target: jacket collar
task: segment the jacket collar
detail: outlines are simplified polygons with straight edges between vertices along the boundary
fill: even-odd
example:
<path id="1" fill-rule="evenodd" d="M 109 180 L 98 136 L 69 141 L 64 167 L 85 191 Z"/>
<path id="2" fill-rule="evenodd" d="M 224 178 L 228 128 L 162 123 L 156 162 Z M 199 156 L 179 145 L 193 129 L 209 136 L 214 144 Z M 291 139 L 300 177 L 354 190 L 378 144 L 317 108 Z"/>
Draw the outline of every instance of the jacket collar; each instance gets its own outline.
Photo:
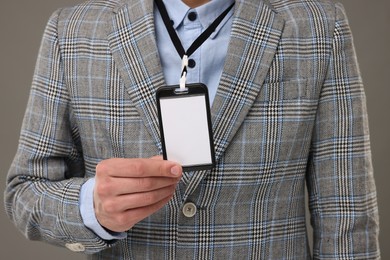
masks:
<path id="1" fill-rule="evenodd" d="M 271 7 L 268 1 L 248 0 L 238 0 L 236 4 L 230 42 L 222 76 L 212 108 L 211 109 L 217 162 L 220 159 L 243 122 L 260 91 L 276 51 L 284 26 L 284 21 Z M 112 20 L 110 31 L 108 36 L 113 57 L 118 66 L 127 91 L 143 119 L 145 125 L 161 152 L 161 144 L 159 132 L 155 94 L 157 88 L 165 85 L 155 38 L 153 10 L 153 0 L 139 0 L 127 1 L 123 0 L 119 2 Z M 200 182 L 209 172 L 206 171 L 194 174 L 185 174 L 184 181 L 187 185 L 186 195 L 191 194 L 196 188 Z"/>

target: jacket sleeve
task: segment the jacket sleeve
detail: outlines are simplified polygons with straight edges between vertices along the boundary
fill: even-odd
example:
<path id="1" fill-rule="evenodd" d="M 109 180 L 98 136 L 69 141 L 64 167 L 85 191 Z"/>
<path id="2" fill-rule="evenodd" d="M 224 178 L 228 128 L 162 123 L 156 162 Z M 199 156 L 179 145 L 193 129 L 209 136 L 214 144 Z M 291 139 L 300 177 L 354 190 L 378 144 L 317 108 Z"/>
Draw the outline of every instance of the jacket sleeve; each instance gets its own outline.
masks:
<path id="1" fill-rule="evenodd" d="M 366 105 L 364 92 L 357 61 L 351 33 L 343 7 L 337 3 L 336 8 L 336 19 L 330 61 L 325 80 L 322 87 L 314 132 L 307 176 L 309 199 L 309 205 L 314 235 L 313 248 L 314 259 L 379 259 L 379 250 L 378 237 L 379 225 L 375 183 L 373 176 Z"/>
<path id="2" fill-rule="evenodd" d="M 26 237 L 33 240 L 41 240 L 59 246 L 65 246 L 74 251 L 83 251 L 87 253 L 92 253 L 111 246 L 84 226 L 79 207 L 79 197 L 80 189 L 84 182 L 84 164 L 78 130 L 72 116 L 72 110 L 64 76 L 64 68 L 62 62 L 57 30 L 58 18 L 61 11 L 57 11 L 50 19 L 44 33 L 35 71 L 29 100 L 22 128 L 17 152 L 8 174 L 5 195 L 5 205 L 8 216 Z"/>

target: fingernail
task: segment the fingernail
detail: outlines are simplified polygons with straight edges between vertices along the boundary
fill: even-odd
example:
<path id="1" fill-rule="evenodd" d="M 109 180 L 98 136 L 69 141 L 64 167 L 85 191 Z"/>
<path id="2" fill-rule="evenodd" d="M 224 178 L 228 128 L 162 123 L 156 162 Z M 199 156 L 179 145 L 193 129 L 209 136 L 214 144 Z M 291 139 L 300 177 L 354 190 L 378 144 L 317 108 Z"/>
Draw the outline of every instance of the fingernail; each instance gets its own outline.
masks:
<path id="1" fill-rule="evenodd" d="M 179 176 L 181 174 L 181 170 L 180 167 L 176 166 L 175 166 L 171 168 L 171 174 L 173 174 L 175 176 Z"/>

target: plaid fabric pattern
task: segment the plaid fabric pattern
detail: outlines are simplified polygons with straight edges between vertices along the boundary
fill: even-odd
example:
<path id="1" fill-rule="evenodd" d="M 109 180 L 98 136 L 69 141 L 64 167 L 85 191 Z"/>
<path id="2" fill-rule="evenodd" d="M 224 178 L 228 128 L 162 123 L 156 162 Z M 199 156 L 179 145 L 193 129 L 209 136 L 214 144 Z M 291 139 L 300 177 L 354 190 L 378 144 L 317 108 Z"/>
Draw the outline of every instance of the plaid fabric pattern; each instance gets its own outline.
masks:
<path id="1" fill-rule="evenodd" d="M 7 212 L 12 220 L 28 238 L 63 246 L 69 243 L 81 243 L 91 259 L 310 259 L 379 259 L 378 236 L 378 217 L 375 186 L 373 179 L 365 98 L 348 23 L 342 6 L 326 1 L 304 0 L 237 1 L 230 43 L 223 74 L 212 108 L 217 167 L 211 171 L 185 173 L 174 197 L 166 207 L 138 224 L 128 232 L 127 240 L 106 242 L 102 240 L 84 226 L 78 208 L 80 186 L 94 174 L 96 164 L 103 159 L 114 157 L 149 157 L 161 153 L 154 90 L 165 85 L 154 35 L 152 0 L 89 1 L 89 2 L 55 12 L 49 21 L 42 42 L 17 154 L 9 172 L 5 196 Z M 312 224 L 314 228 L 314 249 L 311 257 L 306 233 L 304 196 L 307 182 Z M 190 201 L 197 205 L 197 212 L 193 218 L 184 217 L 182 206 Z"/>

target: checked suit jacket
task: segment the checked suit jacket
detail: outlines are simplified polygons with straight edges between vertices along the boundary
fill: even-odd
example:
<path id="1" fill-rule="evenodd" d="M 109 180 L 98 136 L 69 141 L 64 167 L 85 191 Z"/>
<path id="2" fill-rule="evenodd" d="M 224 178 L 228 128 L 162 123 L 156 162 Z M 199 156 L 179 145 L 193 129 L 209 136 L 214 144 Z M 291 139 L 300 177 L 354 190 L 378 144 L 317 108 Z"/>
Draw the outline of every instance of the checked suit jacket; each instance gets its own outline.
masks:
<path id="1" fill-rule="evenodd" d="M 39 240 L 89 254 L 92 259 L 379 259 L 377 201 L 372 169 L 365 97 L 355 54 L 352 37 L 343 7 L 330 1 L 314 0 L 240 0 L 236 2 L 229 46 L 222 76 L 211 110 L 217 165 L 210 171 L 185 172 L 173 199 L 161 210 L 139 223 L 127 232 L 127 239 L 106 242 L 84 226 L 79 210 L 80 186 L 95 174 L 95 167 L 101 160 L 109 158 L 146 158 L 162 153 L 155 99 L 156 89 L 165 84 L 156 43 L 152 0 L 93 0 L 76 6 L 59 10 L 51 16 L 45 31 L 38 59 L 18 150 L 8 175 L 5 203 L 10 218 L 29 239 Z M 313 234 L 313 250 L 309 248 L 305 216 L 305 187 L 306 183 Z M 188 202 L 196 204 L 196 214 L 191 218 L 183 214 L 183 205 Z"/>

